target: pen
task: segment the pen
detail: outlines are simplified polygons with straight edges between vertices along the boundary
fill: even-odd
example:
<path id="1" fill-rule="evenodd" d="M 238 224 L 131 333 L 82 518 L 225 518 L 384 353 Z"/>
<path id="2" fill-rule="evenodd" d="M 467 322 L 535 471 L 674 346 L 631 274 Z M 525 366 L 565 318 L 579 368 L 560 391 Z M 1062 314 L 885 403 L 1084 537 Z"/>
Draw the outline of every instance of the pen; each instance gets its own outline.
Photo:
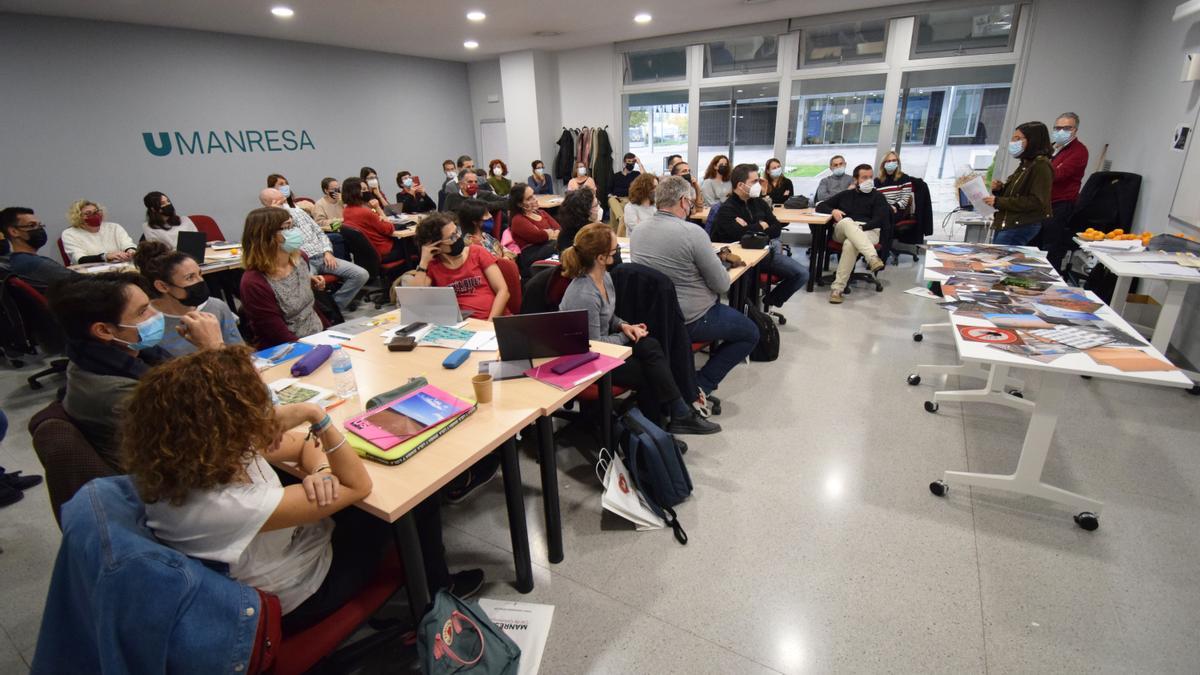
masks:
<path id="1" fill-rule="evenodd" d="M 351 345 L 347 344 L 342 344 L 341 347 L 357 351 L 364 352 L 365 349 Z M 345 338 L 348 339 L 350 338 Z"/>

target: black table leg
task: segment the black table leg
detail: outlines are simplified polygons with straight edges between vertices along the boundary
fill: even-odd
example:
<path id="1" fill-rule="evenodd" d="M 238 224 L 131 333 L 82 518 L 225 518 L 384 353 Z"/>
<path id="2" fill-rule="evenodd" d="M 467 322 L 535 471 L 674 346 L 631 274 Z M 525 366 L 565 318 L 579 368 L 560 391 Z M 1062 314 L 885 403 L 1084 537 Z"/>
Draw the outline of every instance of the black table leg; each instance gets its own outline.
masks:
<path id="1" fill-rule="evenodd" d="M 817 273 L 820 257 L 818 239 L 818 234 L 822 228 L 818 225 L 810 224 L 809 270 L 810 274 L 806 286 L 806 292 L 810 293 L 814 291 L 815 279 L 818 275 Z"/>
<path id="2" fill-rule="evenodd" d="M 516 588 L 520 593 L 529 593 L 534 588 L 529 542 L 523 497 L 523 487 L 520 472 L 518 453 L 514 439 L 509 438 L 502 446 L 502 462 L 504 486 L 513 554 L 517 577 Z"/>
<path id="3" fill-rule="evenodd" d="M 557 564 L 564 559 L 561 517 L 555 443 L 552 418 L 546 414 L 537 419 L 538 444 L 540 460 L 540 468 L 549 562 Z"/>
<path id="4" fill-rule="evenodd" d="M 414 620 L 418 622 L 431 602 L 424 565 L 421 544 L 417 533 L 414 514 L 410 511 L 393 524 L 392 529 L 396 546 L 404 567 L 406 580 L 405 584 L 409 601 L 409 608 Z"/>
<path id="5" fill-rule="evenodd" d="M 610 371 L 603 375 L 598 382 L 601 408 L 601 421 L 602 425 L 601 434 L 603 447 L 614 453 L 612 434 L 612 421 L 614 402 L 613 385 Z"/>

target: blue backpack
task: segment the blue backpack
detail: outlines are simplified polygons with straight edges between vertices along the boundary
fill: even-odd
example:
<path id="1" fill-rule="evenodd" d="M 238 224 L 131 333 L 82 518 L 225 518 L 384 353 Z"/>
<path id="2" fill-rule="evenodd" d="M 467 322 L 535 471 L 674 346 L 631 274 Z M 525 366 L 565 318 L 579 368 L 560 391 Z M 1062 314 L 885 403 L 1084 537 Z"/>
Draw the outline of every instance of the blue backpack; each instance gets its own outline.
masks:
<path id="1" fill-rule="evenodd" d="M 682 544 L 687 544 L 688 538 L 672 507 L 687 499 L 692 492 L 693 486 L 682 456 L 671 435 L 649 420 L 636 407 L 631 409 L 617 421 L 617 437 L 625 452 L 626 466 L 636 486 L 647 500 L 648 506 L 658 514 L 672 529 L 677 540 Z"/>

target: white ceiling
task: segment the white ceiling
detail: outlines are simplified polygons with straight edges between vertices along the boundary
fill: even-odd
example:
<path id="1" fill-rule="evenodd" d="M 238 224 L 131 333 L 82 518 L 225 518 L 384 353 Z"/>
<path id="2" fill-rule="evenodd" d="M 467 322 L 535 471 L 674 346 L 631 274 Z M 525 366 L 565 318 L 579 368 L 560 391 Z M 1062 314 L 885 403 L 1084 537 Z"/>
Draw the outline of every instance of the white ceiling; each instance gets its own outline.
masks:
<path id="1" fill-rule="evenodd" d="M 425 2 L 405 0 L 0 0 L 0 11 L 93 19 L 257 36 L 462 61 L 484 60 L 509 52 L 531 49 L 555 51 L 635 39 L 894 4 L 888 0 L 432 0 Z M 272 6 L 283 4 L 296 10 L 291 19 L 277 19 L 269 11 Z M 467 11 L 479 9 L 488 14 L 485 22 L 472 24 L 465 17 Z M 655 18 L 647 25 L 634 24 L 633 15 L 649 11 Z M 462 45 L 467 38 L 479 41 L 479 49 L 468 51 Z M 563 34 L 553 37 L 534 36 L 538 31 L 557 31 Z"/>

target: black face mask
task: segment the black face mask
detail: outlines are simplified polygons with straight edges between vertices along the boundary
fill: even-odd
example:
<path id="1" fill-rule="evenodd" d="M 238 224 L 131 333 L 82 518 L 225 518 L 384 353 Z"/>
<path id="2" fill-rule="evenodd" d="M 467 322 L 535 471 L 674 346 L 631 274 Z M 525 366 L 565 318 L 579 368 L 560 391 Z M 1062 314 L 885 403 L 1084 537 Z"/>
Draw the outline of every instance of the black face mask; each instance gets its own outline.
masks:
<path id="1" fill-rule="evenodd" d="M 451 244 L 448 254 L 452 257 L 456 257 L 462 254 L 463 250 L 465 249 L 466 243 L 464 238 L 461 237 Z"/>
<path id="2" fill-rule="evenodd" d="M 623 260 L 622 259 L 620 250 L 618 250 L 615 256 L 613 256 L 611 261 L 606 265 L 606 270 L 612 270 L 616 266 L 622 264 Z"/>
<path id="3" fill-rule="evenodd" d="M 684 173 L 679 176 L 689 183 L 692 181 L 692 177 L 690 173 Z"/>
<path id="4" fill-rule="evenodd" d="M 627 162 L 626 161 L 625 166 L 628 171 L 632 171 L 636 168 L 636 163 L 634 162 Z"/>
<path id="5" fill-rule="evenodd" d="M 170 218 L 176 216 L 175 208 L 173 204 L 168 204 L 168 205 L 161 207 L 161 212 L 165 217 Z"/>
<path id="6" fill-rule="evenodd" d="M 44 246 L 48 241 L 48 234 L 44 228 L 39 228 L 29 232 L 27 244 L 36 250 Z"/>
<path id="7" fill-rule="evenodd" d="M 192 285 L 184 287 L 177 286 L 185 291 L 185 297 L 181 299 L 176 298 L 182 304 L 189 307 L 198 307 L 206 302 L 210 297 L 209 289 L 206 281 L 202 280 Z"/>

